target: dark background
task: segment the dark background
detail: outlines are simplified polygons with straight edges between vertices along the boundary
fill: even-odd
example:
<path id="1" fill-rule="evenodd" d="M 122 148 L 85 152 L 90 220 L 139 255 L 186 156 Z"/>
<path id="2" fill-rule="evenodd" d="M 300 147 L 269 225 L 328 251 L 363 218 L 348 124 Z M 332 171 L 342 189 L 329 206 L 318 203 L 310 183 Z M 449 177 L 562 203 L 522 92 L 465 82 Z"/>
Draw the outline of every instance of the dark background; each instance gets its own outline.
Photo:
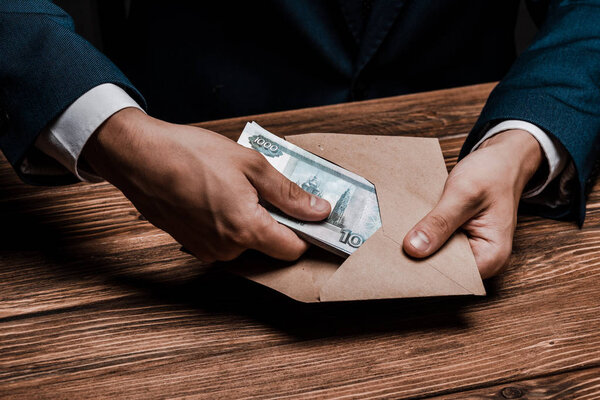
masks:
<path id="1" fill-rule="evenodd" d="M 98 19 L 98 0 L 55 0 L 54 3 L 61 7 L 66 11 L 74 18 L 77 32 L 102 51 L 102 33 L 99 26 Z M 529 44 L 533 38 L 537 30 L 527 11 L 523 0 L 521 1 L 515 34 L 515 42 L 518 53 L 522 52 Z M 129 1 L 125 0 L 125 5 L 127 9 Z"/>

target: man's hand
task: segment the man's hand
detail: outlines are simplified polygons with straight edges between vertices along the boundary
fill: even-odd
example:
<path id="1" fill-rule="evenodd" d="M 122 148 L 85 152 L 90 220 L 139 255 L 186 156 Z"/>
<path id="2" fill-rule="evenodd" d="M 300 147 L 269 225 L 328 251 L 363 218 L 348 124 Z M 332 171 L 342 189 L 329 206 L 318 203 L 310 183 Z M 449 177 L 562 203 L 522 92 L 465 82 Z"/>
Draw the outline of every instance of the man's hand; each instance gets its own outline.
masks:
<path id="1" fill-rule="evenodd" d="M 512 130 L 498 134 L 487 140 L 475 151 L 459 162 L 450 173 L 441 198 L 435 208 L 409 231 L 404 240 L 403 247 L 409 255 L 420 258 L 428 256 L 438 250 L 457 229 L 461 228 L 467 235 L 480 272 L 483 278 L 488 278 L 496 274 L 506 265 L 512 250 L 512 242 L 517 219 L 517 208 L 524 187 L 538 169 L 543 159 L 541 148 L 535 138 L 526 131 Z"/>
<path id="2" fill-rule="evenodd" d="M 309 246 L 288 228 L 276 222 L 259 203 L 259 196 L 293 217 L 312 222 L 326 218 L 330 211 L 330 203 L 304 191 L 273 168 L 263 156 L 213 132 L 204 129 L 167 123 L 148 116 L 138 109 L 123 109 L 111 117 L 98 129 L 84 148 L 83 157 L 92 169 L 120 189 L 149 221 L 167 232 L 204 262 L 233 259 L 247 249 L 255 249 L 274 257 L 286 260 L 297 259 Z"/>

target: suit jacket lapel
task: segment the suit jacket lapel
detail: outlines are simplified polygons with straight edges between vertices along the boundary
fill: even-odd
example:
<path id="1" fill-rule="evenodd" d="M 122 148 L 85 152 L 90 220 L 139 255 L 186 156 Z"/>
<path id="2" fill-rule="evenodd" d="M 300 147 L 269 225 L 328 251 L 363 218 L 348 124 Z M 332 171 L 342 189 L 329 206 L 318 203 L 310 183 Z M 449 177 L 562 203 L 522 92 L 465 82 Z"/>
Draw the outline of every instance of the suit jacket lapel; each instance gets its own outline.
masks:
<path id="1" fill-rule="evenodd" d="M 374 0 L 371 12 L 366 24 L 360 43 L 355 72 L 355 77 L 360 73 L 365 66 L 372 58 L 389 32 L 399 13 L 405 2 L 404 0 Z"/>
<path id="2" fill-rule="evenodd" d="M 364 23 L 362 13 L 362 0 L 338 0 L 339 5 L 340 7 L 347 26 L 353 37 L 357 46 L 359 46 L 361 41 L 361 36 Z"/>

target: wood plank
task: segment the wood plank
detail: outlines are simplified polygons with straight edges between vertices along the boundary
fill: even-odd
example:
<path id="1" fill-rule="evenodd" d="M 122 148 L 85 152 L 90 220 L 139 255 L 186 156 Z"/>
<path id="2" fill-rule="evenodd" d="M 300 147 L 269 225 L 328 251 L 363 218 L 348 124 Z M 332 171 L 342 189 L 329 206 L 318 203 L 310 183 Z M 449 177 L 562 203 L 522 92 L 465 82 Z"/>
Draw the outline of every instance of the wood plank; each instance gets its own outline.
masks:
<path id="1" fill-rule="evenodd" d="M 467 134 L 473 125 L 495 83 L 487 83 L 478 85 L 442 90 L 350 103 L 249 116 L 200 123 L 196 125 L 222 134 L 236 140 L 247 121 L 255 121 L 265 128 L 280 135 L 289 135 L 312 132 L 340 132 L 353 134 L 402 135 L 430 137 L 441 137 Z"/>
<path id="2" fill-rule="evenodd" d="M 168 235 L 147 224 L 117 190 L 106 184 L 80 184 L 56 189 L 22 186 L 4 162 L 0 163 L 0 217 L 11 236 L 0 245 L 0 397 L 40 397 L 39 386 L 51 397 L 171 397 L 189 395 L 208 398 L 326 397 L 405 398 L 436 395 L 600 365 L 600 270 L 597 253 L 600 234 L 600 187 L 596 185 L 588 203 L 588 221 L 581 232 L 573 223 L 551 221 L 529 216 L 520 217 L 511 264 L 505 274 L 487 282 L 488 298 L 430 299 L 339 304 L 303 305 L 235 277 L 226 276 L 180 252 Z M 406 134 L 440 137 L 448 168 L 453 166 L 464 138 L 492 85 L 481 86 L 260 116 L 253 119 L 281 134 L 315 131 L 342 131 L 351 133 Z M 248 117 L 200 124 L 234 138 Z"/>
<path id="3" fill-rule="evenodd" d="M 0 357 L 0 395 L 29 398 L 41 387 L 56 397 L 161 397 L 191 395 L 206 398 L 330 397 L 391 398 L 409 398 L 561 371 L 600 365 L 600 317 L 597 306 L 599 288 L 579 283 L 550 285 L 536 291 L 500 291 L 487 299 L 442 299 L 305 306 L 257 291 L 254 297 L 236 290 L 242 283 L 219 278 L 211 281 L 198 281 L 172 287 L 148 286 L 146 296 L 96 304 L 62 312 L 5 320 L 0 331 L 2 350 Z M 598 282 L 597 271 L 587 282 Z"/>
<path id="4" fill-rule="evenodd" d="M 434 400 L 503 400 L 510 399 L 553 400 L 569 400 L 573 399 L 583 400 L 600 398 L 600 368 L 592 368 L 569 372 L 562 374 L 548 376 L 522 381 L 506 383 L 506 384 L 445 395 L 427 399 Z"/>
<path id="5" fill-rule="evenodd" d="M 253 293 L 245 291 L 241 282 L 231 291 L 223 278 L 204 285 L 192 286 L 182 300 L 173 293 L 186 293 L 186 287 L 163 288 L 168 303 L 186 301 L 191 303 L 185 309 L 169 311 L 173 319 L 182 321 L 191 313 L 198 312 L 198 321 L 189 329 L 171 330 L 172 340 L 166 340 L 152 313 L 144 310 L 144 323 L 157 337 L 155 341 L 144 337 L 144 343 L 152 348 L 166 347 L 157 358 L 153 353 L 140 355 L 140 363 L 153 366 L 153 374 L 160 370 L 164 358 L 184 368 L 173 376 L 176 381 L 181 373 L 198 385 L 198 390 L 204 390 L 203 382 L 211 382 L 203 373 L 210 370 L 210 360 L 202 360 L 202 372 L 191 376 L 187 369 L 204 357 L 205 348 L 213 348 L 214 341 L 205 342 L 198 329 L 207 327 L 219 333 L 224 328 L 214 323 L 215 311 L 224 307 L 229 332 L 239 333 L 249 329 L 264 329 L 259 335 L 265 347 L 249 353 L 229 354 L 227 366 L 239 362 L 250 375 L 239 383 L 242 387 L 225 386 L 220 389 L 229 391 L 246 390 L 254 395 L 261 394 L 260 387 L 248 386 L 248 380 L 257 379 L 264 364 L 270 365 L 274 374 L 286 374 L 277 379 L 283 383 L 320 385 L 325 383 L 313 380 L 312 372 L 333 381 L 340 353 L 352 353 L 353 357 L 345 359 L 344 371 L 355 371 L 355 375 L 345 374 L 347 380 L 336 383 L 336 391 L 345 388 L 350 393 L 363 387 L 367 376 L 375 380 L 369 390 L 376 390 L 384 373 L 398 379 L 408 370 L 415 376 L 439 377 L 439 382 L 428 390 L 462 387 L 467 375 L 457 365 L 469 370 L 471 381 L 465 387 L 479 382 L 488 367 L 491 381 L 507 373 L 512 376 L 515 364 L 521 374 L 534 374 L 561 368 L 574 368 L 598 362 L 598 303 L 590 303 L 590 299 L 599 299 L 597 288 L 598 271 L 580 277 L 581 270 L 570 263 L 557 272 L 556 263 L 545 263 L 547 268 L 522 274 L 513 283 L 530 283 L 515 288 L 507 278 L 488 300 L 464 304 L 442 301 L 383 303 L 373 306 L 361 305 L 308 308 L 302 314 L 301 305 L 263 294 L 262 302 L 253 302 Z M 83 308 L 58 317 L 52 314 L 40 325 L 29 319 L 16 319 L 42 334 L 30 354 L 20 354 L 21 367 L 27 371 L 36 370 L 35 356 L 43 353 L 55 371 L 63 371 L 61 360 L 72 342 L 70 334 L 50 343 L 45 332 L 69 328 L 69 321 L 86 320 L 99 313 Z M 95 320 L 89 326 L 77 324 L 77 331 L 111 339 L 110 353 L 114 359 L 130 361 L 127 356 L 141 338 L 129 329 L 131 319 L 126 307 L 116 307 L 113 324 L 100 331 Z M 79 383 L 83 380 L 81 370 L 95 359 L 107 359 L 106 345 L 101 343 L 85 360 L 67 359 Z M 197 348 L 188 348 L 188 354 L 194 354 L 194 361 L 181 359 L 180 354 L 169 347 L 179 335 L 195 338 Z M 267 329 L 261 314 L 271 304 L 277 304 L 283 309 L 265 312 L 272 323 L 292 324 L 292 329 Z M 296 365 L 299 375 L 289 375 L 287 360 L 310 356 L 305 365 Z M 102 364 L 109 382 L 123 366 L 120 361 L 110 365 Z M 31 340 L 33 332 L 28 330 L 14 336 L 11 342 L 21 346 Z M 152 386 L 155 376 L 146 377 L 140 371 L 134 380 L 158 391 L 162 385 Z M 22 379 L 31 378 L 19 365 L 2 365 Z M 222 369 L 222 356 L 213 361 L 224 379 L 238 370 Z M 382 391 L 381 395 L 401 396 L 412 393 L 408 387 L 394 387 L 398 392 Z M 150 289 L 147 298 L 132 307 L 134 312 L 157 299 Z M 243 313 L 259 313 L 248 320 L 235 321 L 235 317 L 241 306 Z M 52 384 L 32 376 L 36 379 L 24 383 L 26 388 Z M 15 334 L 8 320 L 1 329 L 11 338 Z M 541 240 L 541 254 L 550 252 L 553 244 Z M 95 387 L 100 378 L 92 371 L 87 383 Z M 198 290 L 206 296 L 198 305 L 193 300 Z M 298 324 L 280 317 L 288 313 L 299 320 Z M 297 343 L 289 338 L 289 333 L 309 341 Z M 11 346 L 3 346 L 7 358 L 14 356 Z M 422 381 L 414 380 L 412 390 L 422 389 Z M 56 393 L 70 386 L 61 380 Z M 18 393 L 19 386 L 5 385 L 1 385 Z M 341 320 L 341 324 L 330 326 L 332 318 Z M 381 372 L 374 376 L 366 373 L 378 368 Z M 390 314 L 399 318 L 392 325 L 389 320 Z M 74 379 L 61 372 L 63 379 Z M 439 327 L 430 320 L 442 321 Z M 591 255 L 583 253 L 582 262 Z M 491 347 L 481 345 L 490 340 Z M 395 334 L 390 340 L 388 329 Z M 375 312 L 377 317 L 365 318 Z M 358 320 L 363 326 L 353 326 Z"/>

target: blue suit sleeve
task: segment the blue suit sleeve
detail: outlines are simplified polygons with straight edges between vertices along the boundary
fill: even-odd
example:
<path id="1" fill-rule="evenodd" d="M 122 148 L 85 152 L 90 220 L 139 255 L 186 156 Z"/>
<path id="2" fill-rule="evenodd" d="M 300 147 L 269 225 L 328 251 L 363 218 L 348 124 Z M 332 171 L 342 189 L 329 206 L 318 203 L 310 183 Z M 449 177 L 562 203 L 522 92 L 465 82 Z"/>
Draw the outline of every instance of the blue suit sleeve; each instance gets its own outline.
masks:
<path id="1" fill-rule="evenodd" d="M 0 148 L 20 176 L 18 166 L 42 129 L 78 98 L 93 87 L 105 83 L 112 83 L 121 87 L 140 104 L 146 104 L 140 94 L 117 67 L 90 44 L 75 33 L 72 19 L 61 9 L 47 0 L 1 0 L 0 5 Z"/>
<path id="2" fill-rule="evenodd" d="M 551 1 L 546 11 L 546 17 L 532 45 L 520 55 L 506 76 L 491 93 L 480 116 L 461 151 L 461 157 L 465 156 L 489 126 L 501 120 L 516 119 L 527 121 L 535 124 L 560 141 L 570 154 L 577 170 L 577 187 L 568 206 L 562 209 L 538 208 L 534 212 L 552 218 L 575 218 L 582 225 L 585 214 L 585 193 L 591 178 L 600 149 L 600 0 L 579 1 L 575 0 L 567 1 Z"/>

